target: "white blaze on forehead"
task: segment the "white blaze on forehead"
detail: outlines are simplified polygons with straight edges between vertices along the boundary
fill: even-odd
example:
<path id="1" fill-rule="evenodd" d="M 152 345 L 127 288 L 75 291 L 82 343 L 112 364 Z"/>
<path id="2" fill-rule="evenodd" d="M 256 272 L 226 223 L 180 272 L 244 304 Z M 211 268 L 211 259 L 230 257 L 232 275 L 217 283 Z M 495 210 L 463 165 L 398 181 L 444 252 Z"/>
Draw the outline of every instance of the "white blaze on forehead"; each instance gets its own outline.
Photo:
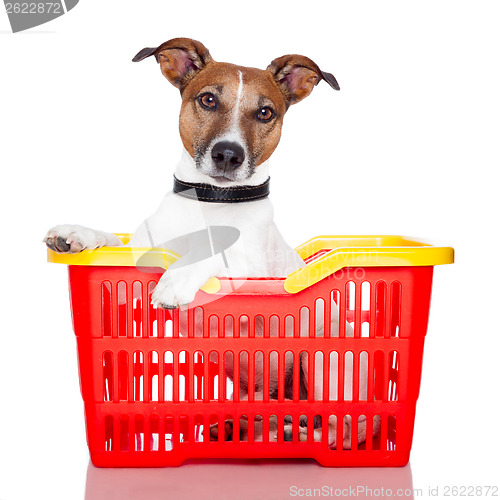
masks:
<path id="1" fill-rule="evenodd" d="M 246 157 L 248 152 L 242 131 L 240 127 L 239 118 L 241 114 L 241 110 L 244 84 L 243 81 L 243 74 L 241 70 L 238 70 L 238 84 L 236 92 L 235 100 L 234 100 L 232 116 L 228 127 L 224 133 L 215 138 L 214 143 L 221 141 L 235 142 L 239 144 L 244 148 Z M 244 166 L 247 165 L 245 161 Z"/>
<path id="2" fill-rule="evenodd" d="M 237 125 L 239 110 L 240 105 L 243 92 L 243 76 L 242 71 L 238 70 L 238 80 L 239 78 L 238 85 L 235 105 L 234 107 L 233 122 L 232 127 L 238 126 Z"/>

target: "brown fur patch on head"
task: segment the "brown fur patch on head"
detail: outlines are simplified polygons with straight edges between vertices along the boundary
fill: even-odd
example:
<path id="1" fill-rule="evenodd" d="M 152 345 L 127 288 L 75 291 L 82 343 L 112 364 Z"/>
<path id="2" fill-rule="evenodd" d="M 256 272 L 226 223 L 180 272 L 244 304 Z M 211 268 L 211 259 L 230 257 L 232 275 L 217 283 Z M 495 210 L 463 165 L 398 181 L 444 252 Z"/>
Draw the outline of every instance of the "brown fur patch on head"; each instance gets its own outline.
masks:
<path id="1" fill-rule="evenodd" d="M 249 148 L 253 153 L 256 159 L 256 165 L 260 165 L 269 158 L 276 148 L 280 140 L 283 121 L 287 106 L 283 96 L 269 72 L 263 70 L 251 68 L 244 68 L 242 72 L 244 85 L 243 90 L 243 104 L 240 124 Z M 257 111 L 266 107 L 271 108 L 276 115 L 267 123 L 259 123 L 255 118 Z"/>

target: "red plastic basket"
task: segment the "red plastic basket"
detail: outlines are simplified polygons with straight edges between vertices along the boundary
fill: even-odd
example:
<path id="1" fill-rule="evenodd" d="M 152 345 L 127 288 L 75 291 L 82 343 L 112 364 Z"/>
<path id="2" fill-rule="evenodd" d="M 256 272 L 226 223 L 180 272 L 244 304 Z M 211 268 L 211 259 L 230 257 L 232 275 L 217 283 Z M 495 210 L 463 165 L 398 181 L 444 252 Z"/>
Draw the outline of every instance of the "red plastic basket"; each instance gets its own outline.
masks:
<path id="1" fill-rule="evenodd" d="M 164 270 L 129 266 L 69 265 L 69 276 L 73 322 L 78 345 L 80 380 L 85 409 L 88 444 L 93 465 L 105 467 L 150 467 L 178 465 L 189 458 L 253 458 L 310 457 L 327 466 L 403 466 L 409 461 L 416 405 L 419 392 L 424 341 L 428 322 L 433 265 L 403 265 L 403 258 L 399 264 L 357 267 L 343 267 L 295 294 L 284 291 L 284 279 L 221 279 L 221 290 L 212 296 L 200 291 L 188 309 L 170 311 L 152 308 L 150 295 Z M 307 397 L 300 385 L 301 363 L 308 366 Z M 241 373 L 248 373 L 248 397 L 240 386 Z M 336 434 L 336 447 L 330 446 L 329 428 Z M 357 441 L 359 426 L 366 427 L 366 437 Z M 231 440 L 221 431 L 232 424 Z M 434 263 L 454 260 L 449 248 L 447 257 Z M 378 244 L 376 249 L 380 255 L 389 247 Z M 330 321 L 338 314 L 338 327 Z M 255 393 L 255 386 L 263 386 L 263 392 Z M 409 250 L 408 243 L 397 248 Z"/>

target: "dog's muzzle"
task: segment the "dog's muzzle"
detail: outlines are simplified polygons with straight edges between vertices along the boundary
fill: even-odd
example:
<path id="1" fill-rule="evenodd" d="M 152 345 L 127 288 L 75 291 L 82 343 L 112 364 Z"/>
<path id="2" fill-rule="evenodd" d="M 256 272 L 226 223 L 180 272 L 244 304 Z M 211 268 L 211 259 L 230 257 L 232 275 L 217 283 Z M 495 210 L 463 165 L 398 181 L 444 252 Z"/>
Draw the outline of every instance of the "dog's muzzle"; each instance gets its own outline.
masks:
<path id="1" fill-rule="evenodd" d="M 245 159 L 245 153 L 243 147 L 234 142 L 222 141 L 214 145 L 211 155 L 216 169 L 224 173 L 232 172 L 242 165 Z"/>

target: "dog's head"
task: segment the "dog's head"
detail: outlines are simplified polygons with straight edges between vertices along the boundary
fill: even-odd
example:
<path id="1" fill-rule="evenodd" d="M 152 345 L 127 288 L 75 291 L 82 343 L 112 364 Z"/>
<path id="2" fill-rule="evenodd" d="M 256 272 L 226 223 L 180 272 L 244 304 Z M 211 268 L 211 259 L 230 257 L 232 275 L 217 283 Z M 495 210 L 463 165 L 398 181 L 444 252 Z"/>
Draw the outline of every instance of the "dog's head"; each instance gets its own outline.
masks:
<path id="1" fill-rule="evenodd" d="M 182 100 L 180 119 L 180 134 L 185 148 L 194 160 L 197 169 L 219 182 L 243 182 L 249 180 L 260 166 L 269 158 L 278 145 L 284 116 L 289 106 L 301 101 L 310 94 L 319 81 L 324 80 L 335 90 L 339 90 L 339 86 L 333 75 L 322 71 L 310 58 L 298 55 L 287 55 L 273 60 L 266 70 L 238 66 L 214 61 L 209 52 L 200 42 L 185 38 L 177 38 L 164 43 L 158 47 L 142 49 L 132 60 L 137 62 L 154 55 L 161 68 L 162 74 L 175 86 L 180 89 Z"/>

